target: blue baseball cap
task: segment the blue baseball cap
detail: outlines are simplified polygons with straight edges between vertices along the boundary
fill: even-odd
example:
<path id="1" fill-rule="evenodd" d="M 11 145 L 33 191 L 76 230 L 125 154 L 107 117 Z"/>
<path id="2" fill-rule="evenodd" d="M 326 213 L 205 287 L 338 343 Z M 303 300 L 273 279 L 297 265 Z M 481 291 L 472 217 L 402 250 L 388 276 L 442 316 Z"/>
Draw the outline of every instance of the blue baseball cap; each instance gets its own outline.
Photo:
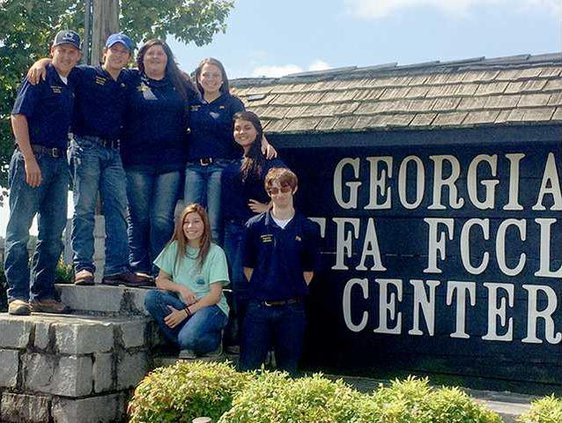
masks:
<path id="1" fill-rule="evenodd" d="M 133 41 L 126 35 L 122 33 L 117 33 L 110 35 L 107 40 L 105 46 L 106 48 L 110 48 L 117 43 L 120 43 L 124 45 L 129 51 L 133 51 L 135 47 L 135 45 Z"/>
<path id="2" fill-rule="evenodd" d="M 79 35 L 75 31 L 69 30 L 62 30 L 57 33 L 53 42 L 53 47 L 64 44 L 69 44 L 75 46 L 79 50 L 81 50 L 81 40 Z"/>

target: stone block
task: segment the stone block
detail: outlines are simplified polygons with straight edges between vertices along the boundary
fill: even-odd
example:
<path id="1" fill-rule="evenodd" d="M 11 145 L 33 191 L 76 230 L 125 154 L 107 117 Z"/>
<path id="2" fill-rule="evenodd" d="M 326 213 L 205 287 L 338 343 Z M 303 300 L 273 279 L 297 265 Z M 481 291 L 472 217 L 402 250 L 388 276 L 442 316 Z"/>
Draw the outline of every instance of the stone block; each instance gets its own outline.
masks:
<path id="1" fill-rule="evenodd" d="M 143 379 L 148 370 L 148 357 L 145 351 L 134 353 L 125 352 L 117 357 L 117 389 L 122 390 L 134 387 Z"/>
<path id="2" fill-rule="evenodd" d="M 113 313 L 118 313 L 121 308 L 122 299 L 125 288 L 123 287 L 99 286 L 100 285 L 92 286 L 56 285 L 61 296 L 61 300 L 73 310 L 85 310 L 90 312 Z"/>
<path id="3" fill-rule="evenodd" d="M 17 384 L 17 379 L 19 364 L 19 354 L 17 350 L 0 350 L 0 387 L 15 388 Z"/>
<path id="4" fill-rule="evenodd" d="M 109 322 L 95 321 L 80 321 L 82 322 L 62 323 L 58 323 L 53 325 L 55 331 L 56 347 L 60 353 L 72 355 L 87 354 L 97 352 L 107 352 L 111 350 L 114 344 L 113 329 L 113 324 Z"/>
<path id="5" fill-rule="evenodd" d="M 42 350 L 47 350 L 49 346 L 50 339 L 50 335 L 49 331 L 51 326 L 51 324 L 47 322 L 37 322 L 35 326 L 35 330 L 34 345 L 37 349 Z"/>
<path id="6" fill-rule="evenodd" d="M 128 349 L 131 348 L 140 347 L 145 345 L 145 329 L 149 319 L 144 319 L 140 320 L 135 320 L 124 322 L 123 324 L 119 325 L 122 337 L 123 343 L 124 348 Z"/>
<path id="7" fill-rule="evenodd" d="M 0 348 L 16 348 L 23 349 L 28 346 L 34 325 L 31 317 L 10 316 L 6 314 L 0 316 L 0 332 L 3 336 L 0 336 Z"/>
<path id="8" fill-rule="evenodd" d="M 90 356 L 82 357 L 71 356 L 65 357 L 57 357 L 52 355 L 32 353 L 24 355 L 23 361 L 25 370 L 24 377 L 25 390 L 48 393 L 70 397 L 77 397 L 87 395 L 91 393 L 93 384 L 92 373 L 92 360 Z"/>
<path id="9" fill-rule="evenodd" d="M 12 422 L 44 423 L 49 421 L 49 412 L 50 402 L 48 397 L 37 395 L 17 394 L 4 392 L 1 397 L 0 408 L 0 421 L 5 422 Z"/>
<path id="10" fill-rule="evenodd" d="M 128 314 L 141 315 L 150 316 L 149 312 L 145 309 L 144 302 L 145 296 L 148 291 L 147 289 L 139 288 L 127 288 L 124 295 L 124 301 L 122 305 L 122 312 Z"/>
<path id="11" fill-rule="evenodd" d="M 94 354 L 93 370 L 94 390 L 95 393 L 98 393 L 110 390 L 113 386 L 113 376 L 114 372 L 113 367 L 113 354 L 109 353 L 104 353 L 102 354 Z"/>
<path id="12" fill-rule="evenodd" d="M 75 400 L 71 400 L 64 398 L 54 398 L 52 408 L 52 418 L 55 423 L 111 423 L 125 421 L 126 406 L 128 397 L 124 394 L 113 394 L 109 395 L 99 396 Z"/>
<path id="13" fill-rule="evenodd" d="M 60 395 L 70 397 L 78 397 L 87 395 L 91 393 L 93 385 L 93 370 L 92 359 L 89 357 L 79 357 L 72 356 L 61 358 L 55 372 L 50 392 L 56 395 Z"/>
<path id="14" fill-rule="evenodd" d="M 31 354 L 24 354 L 22 360 L 24 372 L 24 378 L 23 376 L 25 390 L 49 393 L 51 384 L 57 363 L 56 357 L 49 355 L 35 353 Z"/>

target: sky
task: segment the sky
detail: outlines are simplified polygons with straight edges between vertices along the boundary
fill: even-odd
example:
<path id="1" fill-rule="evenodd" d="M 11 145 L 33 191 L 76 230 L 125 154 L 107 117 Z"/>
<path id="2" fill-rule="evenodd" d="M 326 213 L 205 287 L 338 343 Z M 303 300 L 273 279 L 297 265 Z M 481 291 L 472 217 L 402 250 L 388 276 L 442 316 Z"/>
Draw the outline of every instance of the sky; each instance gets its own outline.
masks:
<path id="1" fill-rule="evenodd" d="M 538 54 L 560 52 L 562 48 L 562 0 L 235 0 L 235 6 L 228 19 L 226 33 L 216 35 L 212 43 L 203 47 L 168 40 L 181 68 L 190 73 L 204 57 L 215 57 L 222 61 L 230 78 L 267 76 L 276 77 L 298 72 L 353 66 L 363 67 L 396 62 L 401 65 L 438 60 L 443 61 L 465 59 L 484 56 L 488 58 L 524 54 Z M 8 213 L 6 205 L 0 211 L 0 236 L 4 236 Z"/>
<path id="2" fill-rule="evenodd" d="M 485 56 L 489 58 L 509 55 L 550 53 L 562 51 L 562 0 L 237 0 L 228 20 L 226 33 L 217 35 L 209 46 L 185 45 L 169 40 L 181 68 L 191 72 L 204 57 L 215 57 L 222 61 L 230 78 L 265 76 L 280 76 L 297 72 L 352 66 L 362 67 L 396 62 L 400 65 L 438 60 L 445 61 Z"/>

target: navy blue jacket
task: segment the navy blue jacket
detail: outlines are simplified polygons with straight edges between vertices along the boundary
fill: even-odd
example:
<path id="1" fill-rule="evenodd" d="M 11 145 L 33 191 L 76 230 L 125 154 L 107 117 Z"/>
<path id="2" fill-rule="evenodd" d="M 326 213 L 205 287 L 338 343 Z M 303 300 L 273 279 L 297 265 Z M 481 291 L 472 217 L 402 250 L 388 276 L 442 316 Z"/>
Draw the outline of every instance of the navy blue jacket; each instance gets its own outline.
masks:
<path id="1" fill-rule="evenodd" d="M 187 153 L 187 125 L 188 107 L 190 103 L 194 103 L 198 98 L 194 91 L 188 100 L 183 98 L 169 79 L 154 80 L 138 73 L 132 80 L 128 103 L 124 120 L 124 129 L 121 147 L 121 154 L 124 167 L 139 169 L 149 167 L 163 172 L 184 169 Z"/>
<path id="2" fill-rule="evenodd" d="M 81 66 L 74 67 L 69 77 L 76 86 L 76 103 L 74 120 L 72 127 L 73 133 L 79 136 L 95 136 L 107 140 L 115 140 L 120 139 L 122 132 L 123 120 L 128 98 L 128 87 L 131 82 L 131 78 L 137 71 L 126 69 L 122 70 L 117 80 L 113 80 L 110 74 L 100 66 Z"/>
<path id="3" fill-rule="evenodd" d="M 188 160 L 193 161 L 204 158 L 225 159 L 236 159 L 240 157 L 242 153 L 241 149 L 235 142 L 233 136 L 233 117 L 235 113 L 244 110 L 244 106 L 241 100 L 236 97 L 229 94 L 224 94 L 219 97 L 210 103 L 202 99 L 195 104 L 191 105 L 189 117 L 190 127 L 190 132 L 188 144 Z"/>
<path id="4" fill-rule="evenodd" d="M 251 299 L 259 301 L 269 301 L 284 300 L 304 297 L 309 291 L 303 276 L 303 272 L 317 270 L 319 261 L 319 245 L 320 235 L 318 225 L 308 219 L 303 215 L 297 212 L 293 218 L 283 230 L 273 220 L 269 211 L 254 217 L 247 222 L 243 243 L 242 263 L 244 267 L 254 268 L 250 283 L 249 295 Z"/>
<path id="5" fill-rule="evenodd" d="M 57 148 L 66 149 L 68 144 L 68 135 L 73 113 L 74 97 L 74 87 L 71 80 L 66 85 L 61 79 L 54 66 L 50 63 L 46 69 L 46 79 L 35 85 L 31 85 L 28 80 L 24 79 L 18 90 L 17 96 L 11 114 L 21 114 L 26 116 L 29 129 L 30 143 L 50 148 Z"/>

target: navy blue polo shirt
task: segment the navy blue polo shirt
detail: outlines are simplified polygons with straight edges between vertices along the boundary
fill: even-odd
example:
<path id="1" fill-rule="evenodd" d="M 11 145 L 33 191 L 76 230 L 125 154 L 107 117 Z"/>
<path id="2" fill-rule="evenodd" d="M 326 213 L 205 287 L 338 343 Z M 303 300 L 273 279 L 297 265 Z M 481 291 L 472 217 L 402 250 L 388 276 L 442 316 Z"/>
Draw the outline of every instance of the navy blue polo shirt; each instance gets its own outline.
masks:
<path id="1" fill-rule="evenodd" d="M 243 245 L 242 265 L 254 269 L 250 282 L 249 294 L 251 299 L 261 301 L 271 301 L 301 298 L 309 292 L 303 276 L 303 272 L 317 270 L 319 254 L 319 242 L 320 238 L 318 225 L 308 219 L 298 211 L 284 229 L 280 228 L 271 217 L 271 212 L 267 212 L 254 217 L 247 222 Z"/>
<path id="2" fill-rule="evenodd" d="M 122 130 L 124 114 L 128 98 L 128 88 L 132 75 L 138 71 L 126 69 L 121 71 L 117 80 L 113 79 L 110 74 L 100 66 L 86 66 L 82 65 L 74 68 L 70 75 L 71 79 L 76 86 L 76 96 L 75 113 L 72 128 L 74 134 L 80 136 L 93 136 L 108 140 L 120 139 Z"/>
<path id="3" fill-rule="evenodd" d="M 53 65 L 49 64 L 46 69 L 46 79 L 32 86 L 26 78 L 19 87 L 16 99 L 11 114 L 21 114 L 26 116 L 29 129 L 30 143 L 50 148 L 57 148 L 66 149 L 68 142 L 68 134 L 72 119 L 74 100 L 74 87 L 71 81 L 67 85 L 63 82 Z"/>
<path id="4" fill-rule="evenodd" d="M 248 206 L 249 199 L 253 199 L 263 203 L 267 203 L 271 200 L 265 190 L 264 183 L 265 177 L 268 171 L 272 168 L 285 168 L 287 167 L 282 160 L 277 158 L 270 160 L 266 160 L 261 170 L 259 177 L 251 175 L 244 181 L 242 181 L 242 175 L 240 170 L 243 159 L 238 160 L 230 165 L 222 172 L 221 192 L 221 205 L 224 219 L 227 221 L 235 221 L 244 223 L 249 219 L 255 215 Z"/>
<path id="5" fill-rule="evenodd" d="M 187 120 L 189 103 L 197 102 L 198 96 L 193 92 L 187 100 L 183 98 L 169 79 L 155 80 L 139 74 L 132 81 L 128 104 L 124 119 L 124 129 L 121 147 L 121 154 L 124 167 L 141 170 L 147 167 L 163 172 L 184 169 L 187 153 Z"/>
<path id="6" fill-rule="evenodd" d="M 227 159 L 236 159 L 240 157 L 242 153 L 241 149 L 235 142 L 233 136 L 233 115 L 238 112 L 245 110 L 244 106 L 241 100 L 236 97 L 229 94 L 223 94 L 210 103 L 202 99 L 195 104 L 191 105 L 189 117 L 191 131 L 189 136 L 188 145 L 188 160 L 192 161 L 204 158 Z"/>

